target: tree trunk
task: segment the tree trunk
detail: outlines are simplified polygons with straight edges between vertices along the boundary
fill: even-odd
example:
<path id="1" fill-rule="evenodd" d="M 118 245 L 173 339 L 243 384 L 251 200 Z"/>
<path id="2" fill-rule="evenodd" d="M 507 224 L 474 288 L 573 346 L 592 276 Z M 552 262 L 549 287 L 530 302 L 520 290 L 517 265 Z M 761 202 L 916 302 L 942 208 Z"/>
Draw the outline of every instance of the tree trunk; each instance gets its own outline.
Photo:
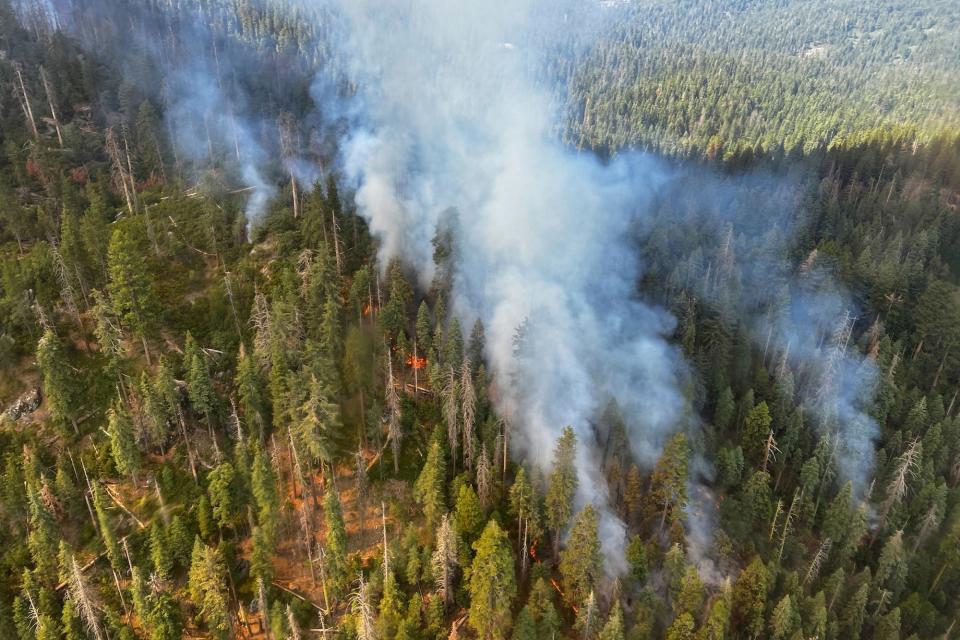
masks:
<path id="1" fill-rule="evenodd" d="M 39 134 L 37 129 L 35 120 L 29 100 L 29 98 L 22 76 L 21 68 L 19 63 L 14 63 L 14 69 L 18 79 L 21 93 L 19 97 L 21 98 L 21 106 L 28 121 L 35 139 L 39 138 Z"/>

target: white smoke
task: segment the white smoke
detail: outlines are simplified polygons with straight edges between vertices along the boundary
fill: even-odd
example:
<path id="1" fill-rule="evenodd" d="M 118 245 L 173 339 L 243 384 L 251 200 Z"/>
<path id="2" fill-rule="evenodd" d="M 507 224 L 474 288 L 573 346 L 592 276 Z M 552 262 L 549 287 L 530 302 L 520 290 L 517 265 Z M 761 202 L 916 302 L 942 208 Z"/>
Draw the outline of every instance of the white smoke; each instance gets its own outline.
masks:
<path id="1" fill-rule="evenodd" d="M 444 212 L 454 206 L 458 212 L 453 310 L 468 322 L 478 316 L 484 323 L 499 409 L 516 427 L 513 445 L 535 464 L 548 468 L 554 443 L 566 424 L 578 432 L 579 504 L 593 502 L 601 511 L 601 535 L 609 572 L 623 570 L 624 526 L 607 507 L 606 485 L 595 456 L 592 420 L 611 396 L 618 399 L 628 423 L 634 455 L 646 464 L 652 462 L 669 433 L 678 427 L 685 403 L 680 390 L 681 360 L 666 339 L 675 326 L 672 316 L 641 301 L 635 289 L 641 270 L 633 240 L 657 191 L 671 174 L 658 160 L 638 155 L 623 156 L 604 166 L 596 157 L 567 150 L 555 139 L 556 119 L 550 92 L 535 79 L 540 44 L 552 40 L 545 26 L 564 19 L 532 1 L 345 1 L 339 8 L 345 19 L 346 55 L 364 107 L 362 125 L 355 128 L 344 149 L 344 172 L 355 182 L 357 207 L 381 242 L 382 258 L 402 256 L 426 284 L 432 276 L 432 239 Z M 523 358 L 514 355 L 514 334 L 527 319 Z"/>

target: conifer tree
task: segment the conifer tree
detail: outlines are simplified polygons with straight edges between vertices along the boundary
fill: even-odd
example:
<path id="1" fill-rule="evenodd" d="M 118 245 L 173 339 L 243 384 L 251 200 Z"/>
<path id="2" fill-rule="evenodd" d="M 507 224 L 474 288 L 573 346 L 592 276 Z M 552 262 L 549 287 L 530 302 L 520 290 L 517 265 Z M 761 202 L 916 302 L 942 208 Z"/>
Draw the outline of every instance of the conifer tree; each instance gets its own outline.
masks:
<path id="1" fill-rule="evenodd" d="M 213 469 L 208 476 L 208 490 L 211 512 L 219 527 L 229 527 L 233 522 L 237 512 L 236 474 L 233 465 L 228 462 L 223 462 Z"/>
<path id="2" fill-rule="evenodd" d="M 743 435 L 741 440 L 745 456 L 754 466 L 759 466 L 763 460 L 765 447 L 771 427 L 771 416 L 766 402 L 762 401 L 749 410 L 745 418 Z"/>
<path id="3" fill-rule="evenodd" d="M 440 443 L 435 441 L 431 444 L 426 460 L 419 476 L 414 485 L 414 499 L 422 506 L 428 527 L 433 525 L 444 509 L 445 464 Z"/>
<path id="4" fill-rule="evenodd" d="M 487 524 L 480 538 L 473 546 L 476 553 L 471 569 L 469 590 L 471 598 L 468 620 L 480 640 L 503 640 L 507 637 L 511 627 L 511 612 L 512 602 L 516 594 L 516 585 L 514 575 L 514 560 L 507 537 L 495 520 L 491 519 Z"/>
<path id="5" fill-rule="evenodd" d="M 107 265 L 109 277 L 108 290 L 110 295 L 111 305 L 123 324 L 131 329 L 135 335 L 141 339 L 147 363 L 150 364 L 150 352 L 146 337 L 156 322 L 155 299 L 152 290 L 152 283 L 148 263 L 145 259 L 147 252 L 139 235 L 134 232 L 133 221 L 126 221 L 116 225 L 111 236 L 107 252 Z"/>
<path id="6" fill-rule="evenodd" d="M 464 483 L 460 487 L 455 506 L 454 517 L 457 530 L 466 538 L 470 540 L 480 533 L 480 529 L 484 526 L 484 513 L 478 497 L 471 485 Z"/>
<path id="7" fill-rule="evenodd" d="M 188 396 L 191 404 L 196 412 L 203 415 L 209 426 L 215 409 L 216 395 L 204 355 L 200 349 L 196 348 L 192 354 L 188 352 L 189 359 L 186 363 L 187 367 L 186 378 Z"/>
<path id="8" fill-rule="evenodd" d="M 112 568 L 116 571 L 121 571 L 123 563 L 120 547 L 117 541 L 113 526 L 108 516 L 106 509 L 106 504 L 103 490 L 98 483 L 93 483 L 91 495 L 93 505 L 97 518 L 97 523 L 99 528 L 100 536 L 106 550 L 107 556 Z"/>
<path id="9" fill-rule="evenodd" d="M 209 630 L 217 637 L 226 639 L 232 628 L 228 604 L 225 571 L 217 550 L 207 546 L 197 539 L 194 545 L 188 579 L 189 594 L 192 602 L 198 609 Z"/>
<path id="10" fill-rule="evenodd" d="M 347 562 L 347 537 L 339 495 L 332 483 L 328 483 L 326 494 L 324 498 L 324 517 L 326 529 L 326 542 L 328 575 L 335 585 L 340 585 L 346 580 Z"/>
<path id="11" fill-rule="evenodd" d="M 588 504 L 580 511 L 575 520 L 565 547 L 560 556 L 560 573 L 562 577 L 565 593 L 575 602 L 585 602 L 597 587 L 602 571 L 597 514 L 593 506 Z"/>
<path id="12" fill-rule="evenodd" d="M 155 574 L 161 579 L 165 579 L 171 576 L 173 565 L 173 559 L 171 550 L 168 543 L 167 534 L 162 524 L 159 520 L 155 520 L 150 527 L 149 547 L 151 559 Z"/>
<path id="13" fill-rule="evenodd" d="M 692 615 L 688 613 L 683 613 L 676 617 L 666 632 L 665 636 L 666 640 L 694 640 L 695 636 L 695 621 Z"/>
<path id="14" fill-rule="evenodd" d="M 76 417 L 74 416 L 77 390 L 73 382 L 74 378 L 71 374 L 71 369 L 64 354 L 62 342 L 51 329 L 46 329 L 37 346 L 36 357 L 43 381 L 43 393 L 53 418 L 60 424 L 65 425 L 71 424 L 76 431 Z"/>
<path id="15" fill-rule="evenodd" d="M 273 537 L 279 510 L 279 498 L 277 490 L 275 473 L 266 454 L 258 442 L 254 441 L 253 448 L 253 456 L 251 478 L 251 490 L 257 509 L 257 521 L 267 534 L 269 539 Z"/>
<path id="16" fill-rule="evenodd" d="M 667 522 L 674 522 L 680 518 L 687 501 L 686 485 L 687 481 L 687 468 L 689 451 L 685 434 L 677 433 L 669 440 L 656 464 L 650 480 L 650 490 L 648 498 L 652 506 L 653 513 L 660 513 L 660 530 L 662 531 Z"/>
<path id="17" fill-rule="evenodd" d="M 790 595 L 786 594 L 779 602 L 774 609 L 770 622 L 771 639 L 776 640 L 782 640 L 790 637 L 794 630 L 799 624 L 799 615 L 796 610 Z"/>
<path id="18" fill-rule="evenodd" d="M 600 628 L 600 616 L 596 597 L 593 591 L 590 591 L 587 597 L 576 610 L 576 618 L 574 626 L 577 632 L 580 640 L 594 640 Z"/>
<path id="19" fill-rule="evenodd" d="M 261 433 L 265 425 L 265 409 L 266 405 L 261 390 L 263 384 L 257 363 L 253 357 L 247 353 L 245 346 L 241 344 L 238 358 L 235 384 L 240 405 L 244 417 L 249 428 L 256 428 L 257 433 Z"/>
<path id="20" fill-rule="evenodd" d="M 308 399 L 298 408 L 297 419 L 291 427 L 297 441 L 298 448 L 308 453 L 312 459 L 328 462 L 332 460 L 333 452 L 333 438 L 340 428 L 339 410 L 332 398 L 332 391 L 315 376 L 310 377 Z"/>
<path id="21" fill-rule="evenodd" d="M 419 306 L 416 321 L 416 334 L 418 346 L 418 350 L 422 353 L 430 353 L 432 344 L 431 340 L 432 324 L 430 312 L 425 299 Z"/>
<path id="22" fill-rule="evenodd" d="M 554 452 L 554 459 L 553 466 L 548 482 L 548 487 L 545 499 L 546 513 L 546 524 L 553 533 L 554 556 L 559 552 L 560 538 L 569 521 L 572 514 L 574 497 L 578 484 L 577 472 L 575 466 L 576 444 L 576 437 L 571 426 L 567 426 L 558 440 Z"/>
<path id="23" fill-rule="evenodd" d="M 751 563 L 744 569 L 738 577 L 733 587 L 731 607 L 731 623 L 734 628 L 742 630 L 748 636 L 757 636 L 763 632 L 764 626 L 764 610 L 767 591 L 767 571 L 760 557 L 755 557 Z"/>
<path id="24" fill-rule="evenodd" d="M 140 453 L 136 443 L 132 422 L 129 415 L 120 400 L 116 400 L 107 413 L 107 431 L 109 436 L 112 455 L 118 471 L 126 475 L 130 475 L 136 485 L 137 479 L 137 473 L 140 467 Z"/>
<path id="25" fill-rule="evenodd" d="M 599 634 L 599 640 L 624 640 L 625 636 L 623 613 L 619 601 L 615 601 L 611 609 L 607 620 Z"/>

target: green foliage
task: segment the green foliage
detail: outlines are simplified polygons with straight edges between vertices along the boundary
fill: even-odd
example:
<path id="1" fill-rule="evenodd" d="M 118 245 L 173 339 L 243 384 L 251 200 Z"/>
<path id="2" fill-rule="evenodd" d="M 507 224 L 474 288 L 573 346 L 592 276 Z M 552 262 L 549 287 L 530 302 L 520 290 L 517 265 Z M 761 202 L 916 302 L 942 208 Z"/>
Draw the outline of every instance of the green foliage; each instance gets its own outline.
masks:
<path id="1" fill-rule="evenodd" d="M 422 506 L 428 524 L 434 524 L 445 509 L 445 462 L 442 449 L 439 442 L 434 441 L 430 446 L 425 463 L 414 485 L 414 499 Z"/>
<path id="2" fill-rule="evenodd" d="M 136 442 L 131 419 L 120 400 L 113 403 L 107 414 L 107 431 L 110 441 L 110 448 L 117 469 L 120 473 L 130 475 L 136 483 L 136 477 L 140 467 L 140 452 Z"/>
<path id="3" fill-rule="evenodd" d="M 575 602 L 584 602 L 596 589 L 602 574 L 602 566 L 597 514 L 592 505 L 587 505 L 576 517 L 564 549 L 561 553 L 559 569 L 563 580 L 564 590 Z"/>
<path id="4" fill-rule="evenodd" d="M 576 469 L 574 463 L 576 452 L 576 437 L 572 428 L 567 426 L 558 440 L 554 452 L 553 468 L 549 477 L 547 490 L 545 498 L 546 524 L 554 533 L 554 550 L 558 551 L 560 535 L 567 525 L 572 514 L 573 506 L 573 500 L 578 484 Z"/>
<path id="5" fill-rule="evenodd" d="M 468 622 L 481 640 L 504 640 L 511 629 L 511 606 L 517 590 L 514 575 L 514 560 L 506 534 L 493 519 L 486 524 L 482 534 L 473 547 L 476 553 L 471 569 L 469 588 L 471 604 L 468 614 Z"/>
<path id="6" fill-rule="evenodd" d="M 210 471 L 208 478 L 208 490 L 211 512 L 219 527 L 227 527 L 231 526 L 237 514 L 239 508 L 236 482 L 237 478 L 234 468 L 229 462 L 224 462 Z"/>
<path id="7" fill-rule="evenodd" d="M 324 500 L 324 519 L 326 527 L 326 543 L 328 574 L 334 584 L 343 584 L 347 578 L 347 537 L 339 495 L 335 487 L 328 485 Z"/>
<path id="8" fill-rule="evenodd" d="M 192 554 L 188 583 L 190 597 L 210 631 L 217 637 L 226 638 L 232 627 L 229 611 L 226 586 L 225 570 L 217 550 L 206 546 L 197 538 Z"/>

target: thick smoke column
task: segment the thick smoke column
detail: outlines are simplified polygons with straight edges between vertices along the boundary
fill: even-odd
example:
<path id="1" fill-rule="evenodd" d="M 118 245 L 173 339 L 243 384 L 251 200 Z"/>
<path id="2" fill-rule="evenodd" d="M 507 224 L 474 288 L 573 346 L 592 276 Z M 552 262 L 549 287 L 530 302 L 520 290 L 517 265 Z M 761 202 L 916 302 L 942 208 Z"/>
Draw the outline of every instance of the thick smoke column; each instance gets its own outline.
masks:
<path id="1" fill-rule="evenodd" d="M 677 428 L 685 402 L 679 390 L 680 360 L 664 338 L 675 328 L 671 315 L 640 302 L 635 289 L 641 266 L 631 240 L 658 189 L 670 178 L 665 167 L 650 158 L 630 155 L 604 166 L 591 155 L 574 153 L 557 143 L 551 93 L 534 80 L 539 45 L 551 39 L 553 26 L 564 21 L 561 8 L 545 14 L 535 2 L 416 1 L 345 2 L 342 6 L 348 60 L 365 107 L 363 121 L 345 147 L 345 171 L 357 182 L 356 203 L 382 244 L 382 257 L 403 256 L 427 283 L 432 275 L 432 239 L 444 212 L 453 206 L 459 211 L 453 309 L 464 319 L 481 318 L 487 329 L 487 348 L 503 413 L 514 423 L 516 451 L 543 468 L 549 467 L 554 442 L 566 424 L 574 426 L 579 438 L 580 503 L 593 502 L 604 512 L 601 524 L 609 570 L 622 568 L 623 527 L 605 507 L 607 490 L 594 455 L 591 422 L 611 396 L 619 401 L 629 426 L 635 455 L 651 463 L 668 434 Z M 527 319 L 522 358 L 514 356 L 514 334 Z"/>

